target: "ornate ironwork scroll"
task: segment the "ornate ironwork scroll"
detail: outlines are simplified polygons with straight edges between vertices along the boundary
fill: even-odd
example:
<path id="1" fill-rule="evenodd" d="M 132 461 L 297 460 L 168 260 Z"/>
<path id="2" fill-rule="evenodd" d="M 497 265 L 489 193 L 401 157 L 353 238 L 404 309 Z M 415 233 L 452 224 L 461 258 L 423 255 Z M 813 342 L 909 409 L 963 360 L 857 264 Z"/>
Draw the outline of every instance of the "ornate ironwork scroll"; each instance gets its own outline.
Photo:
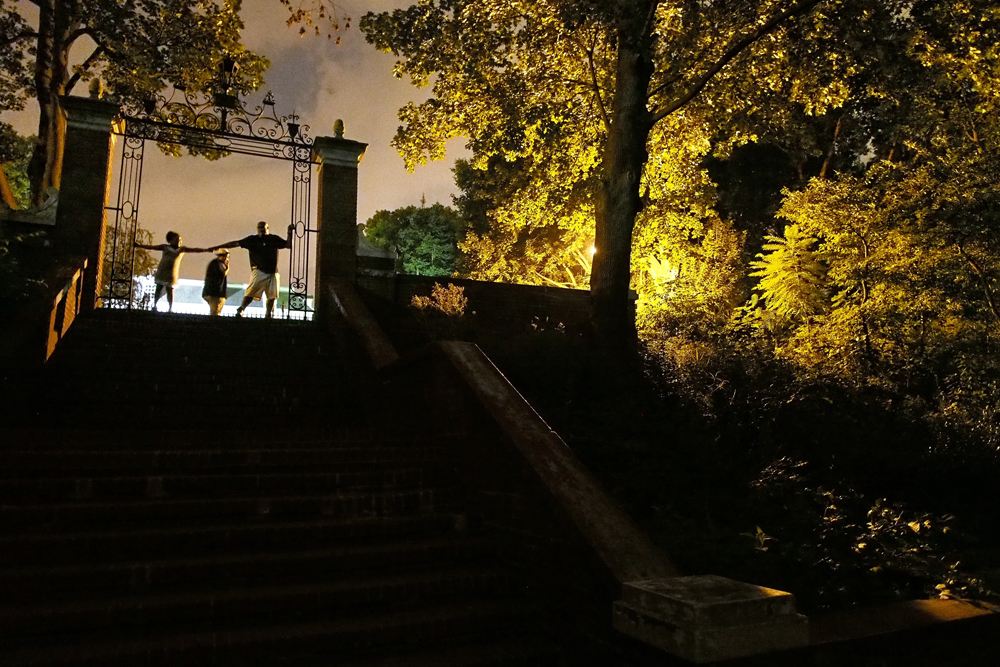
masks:
<path id="1" fill-rule="evenodd" d="M 297 114 L 278 115 L 272 94 L 268 92 L 261 103 L 249 110 L 244 101 L 234 96 L 223 96 L 227 105 L 220 104 L 220 96 L 175 89 L 169 97 L 161 95 L 146 101 L 140 106 L 125 104 L 126 134 L 162 143 L 185 146 L 202 152 L 239 153 L 296 161 L 300 158 L 296 151 L 303 146 L 310 146 L 314 141 L 309 135 L 309 126 L 300 124 Z"/>
<path id="2" fill-rule="evenodd" d="M 123 104 L 123 148 L 118 200 L 113 235 L 109 241 L 102 301 L 104 307 L 135 308 L 140 295 L 134 293 L 133 264 L 144 148 L 146 141 L 188 147 L 193 153 L 225 155 L 235 153 L 292 161 L 292 203 L 291 222 L 294 227 L 293 241 L 290 253 L 288 308 L 290 313 L 301 313 L 296 319 L 307 319 L 311 314 L 309 295 L 309 267 L 312 244 L 309 236 L 317 230 L 312 228 L 311 183 L 313 164 L 309 126 L 300 124 L 297 114 L 278 115 L 272 94 L 268 92 L 260 104 L 250 110 L 238 95 L 195 93 L 177 87 L 168 96 L 160 95 L 139 105 Z"/>

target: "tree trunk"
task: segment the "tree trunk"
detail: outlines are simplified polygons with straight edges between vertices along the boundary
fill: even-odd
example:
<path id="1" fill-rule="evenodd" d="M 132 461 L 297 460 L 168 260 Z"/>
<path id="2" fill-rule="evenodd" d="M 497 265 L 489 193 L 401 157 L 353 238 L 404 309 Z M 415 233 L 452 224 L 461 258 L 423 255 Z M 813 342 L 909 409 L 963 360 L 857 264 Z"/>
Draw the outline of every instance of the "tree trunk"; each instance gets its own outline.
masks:
<path id="1" fill-rule="evenodd" d="M 65 121 L 60 110 L 59 97 L 64 91 L 70 76 L 68 36 L 75 21 L 75 3 L 64 0 L 47 0 L 39 3 L 39 24 L 36 61 L 34 80 L 39 108 L 39 121 L 36 144 L 28 166 L 28 174 L 31 187 L 31 202 L 36 206 L 41 204 L 49 187 L 59 188 L 65 135 Z"/>
<path id="2" fill-rule="evenodd" d="M 629 299 L 632 234 L 636 217 L 641 208 L 640 183 L 643 167 L 648 157 L 646 145 L 652 126 L 652 116 L 647 107 L 647 94 L 653 67 L 644 47 L 649 37 L 641 38 L 637 46 L 634 32 L 627 36 L 620 28 L 616 77 L 616 86 L 612 112 L 612 122 L 602 164 L 603 175 L 596 213 L 595 249 L 591 281 L 591 319 L 599 342 L 616 346 L 635 342 L 636 332 Z"/>
<path id="3" fill-rule="evenodd" d="M 43 186 L 51 152 L 51 138 L 53 134 L 53 119 L 58 110 L 53 107 L 52 82 L 52 62 L 55 34 L 55 16 L 54 7 L 51 0 L 39 2 L 39 24 L 34 79 L 36 96 L 39 103 L 39 122 L 36 143 L 27 169 L 31 190 L 31 203 L 37 206 L 41 203 L 46 186 Z"/>

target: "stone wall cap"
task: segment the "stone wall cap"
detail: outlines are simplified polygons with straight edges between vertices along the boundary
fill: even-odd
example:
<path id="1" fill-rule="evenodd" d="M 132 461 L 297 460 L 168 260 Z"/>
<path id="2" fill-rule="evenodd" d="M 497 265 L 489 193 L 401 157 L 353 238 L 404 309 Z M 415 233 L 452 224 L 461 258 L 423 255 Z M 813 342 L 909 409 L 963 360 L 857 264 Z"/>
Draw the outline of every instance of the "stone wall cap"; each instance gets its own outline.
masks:
<path id="1" fill-rule="evenodd" d="M 367 147 L 367 143 L 341 138 L 325 136 L 315 137 L 313 145 L 314 150 L 351 150 L 363 152 Z"/>
<path id="2" fill-rule="evenodd" d="M 121 109 L 120 105 L 116 103 L 100 99 L 95 99 L 87 97 L 71 96 L 60 96 L 60 105 L 63 110 L 67 112 L 74 112 L 81 111 L 87 113 L 106 115 L 112 118 L 116 116 L 120 113 Z"/>
<path id="3" fill-rule="evenodd" d="M 718 627 L 745 625 L 767 619 L 795 614 L 795 600 L 791 593 L 738 581 L 715 575 L 701 575 L 628 582 L 623 585 L 623 602 L 671 624 L 684 626 L 691 625 Z"/>

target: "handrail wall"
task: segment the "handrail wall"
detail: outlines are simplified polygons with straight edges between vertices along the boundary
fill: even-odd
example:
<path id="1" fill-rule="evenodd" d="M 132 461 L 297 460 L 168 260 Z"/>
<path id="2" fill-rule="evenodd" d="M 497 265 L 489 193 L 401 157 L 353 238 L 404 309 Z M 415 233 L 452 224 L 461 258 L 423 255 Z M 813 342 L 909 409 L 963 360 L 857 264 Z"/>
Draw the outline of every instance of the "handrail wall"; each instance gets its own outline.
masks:
<path id="1" fill-rule="evenodd" d="M 47 295 L 28 302 L 9 315 L 0 330 L 0 366 L 10 371 L 30 372 L 40 367 L 51 357 L 79 314 L 83 300 L 83 278 L 88 263 L 86 258 L 74 258 L 62 264 L 45 283 L 51 286 L 55 291 L 48 291 Z"/>

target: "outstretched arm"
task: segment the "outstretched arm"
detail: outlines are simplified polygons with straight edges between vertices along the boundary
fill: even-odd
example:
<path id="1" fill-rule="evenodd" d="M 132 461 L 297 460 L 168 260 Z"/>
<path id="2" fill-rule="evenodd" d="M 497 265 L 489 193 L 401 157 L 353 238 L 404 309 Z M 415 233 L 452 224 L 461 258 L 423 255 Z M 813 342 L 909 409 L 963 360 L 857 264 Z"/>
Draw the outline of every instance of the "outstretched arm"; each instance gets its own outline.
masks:
<path id="1" fill-rule="evenodd" d="M 240 240 L 236 240 L 227 243 L 215 245 L 208 248 L 205 250 L 211 252 L 219 249 L 226 248 L 235 248 L 240 247 Z"/>
<path id="2" fill-rule="evenodd" d="M 213 252 L 215 248 L 200 248 L 184 247 L 180 247 L 179 250 L 186 253 L 202 253 Z"/>
<path id="3" fill-rule="evenodd" d="M 149 250 L 154 250 L 163 251 L 166 245 L 167 244 L 149 245 L 142 244 L 135 242 L 133 242 L 134 247 Z"/>

